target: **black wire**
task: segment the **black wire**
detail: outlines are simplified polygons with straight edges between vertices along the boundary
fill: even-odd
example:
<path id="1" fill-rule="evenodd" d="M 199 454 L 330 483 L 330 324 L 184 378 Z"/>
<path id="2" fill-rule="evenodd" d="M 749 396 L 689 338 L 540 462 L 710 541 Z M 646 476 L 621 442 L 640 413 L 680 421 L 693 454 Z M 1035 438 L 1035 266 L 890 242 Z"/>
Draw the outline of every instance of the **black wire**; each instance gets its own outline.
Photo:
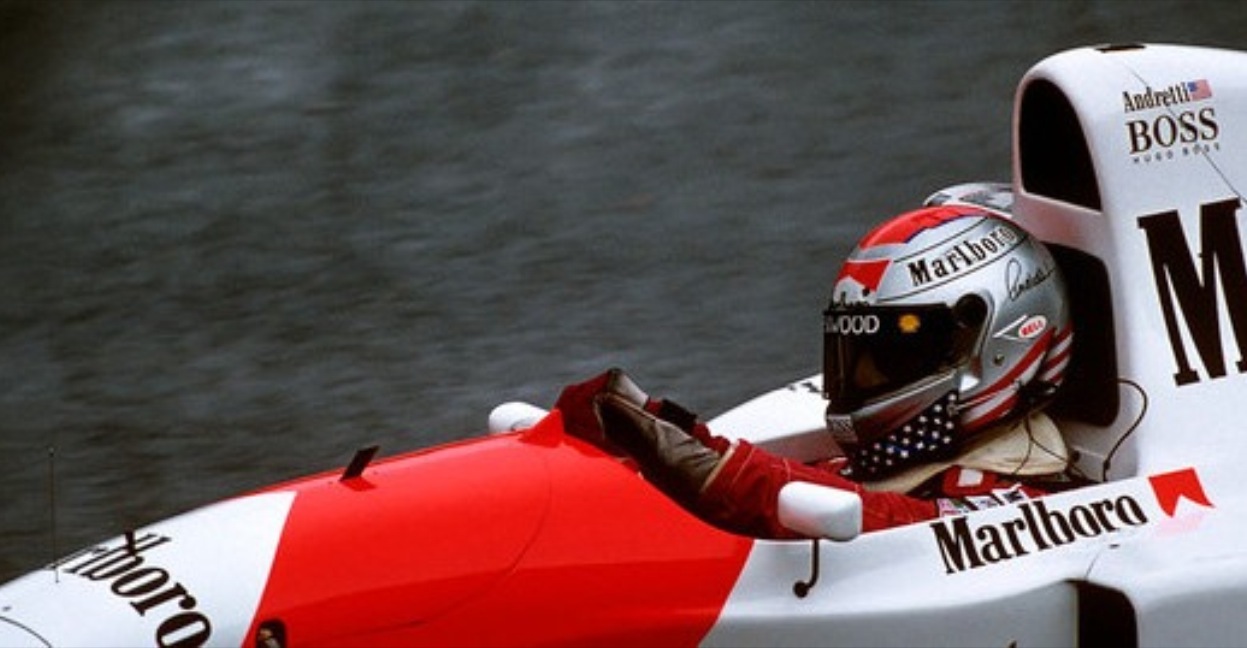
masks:
<path id="1" fill-rule="evenodd" d="M 1045 453 L 1052 457 L 1066 462 L 1066 470 L 1074 479 L 1090 480 L 1088 476 L 1072 461 L 1070 456 L 1065 456 L 1039 442 L 1035 437 L 1031 424 L 1031 415 L 1042 407 L 1025 408 L 1022 422 L 1029 441 L 1025 455 L 1022 460 L 1007 477 L 1017 479 L 1022 469 L 1030 460 L 1032 453 L 1032 447 L 1037 447 Z M 1115 442 L 1103 461 L 1102 468 L 1101 482 L 1107 481 L 1112 459 L 1127 439 L 1131 436 L 1141 423 L 1148 410 L 1149 401 L 1145 390 L 1137 383 L 1131 380 L 1123 378 L 1117 378 L 1120 384 L 1127 385 L 1134 388 L 1140 396 L 1142 405 L 1136 418 L 1126 430 Z"/>
<path id="2" fill-rule="evenodd" d="M 1023 458 L 1010 473 L 1008 476 L 1011 479 L 1016 479 L 1019 475 L 1023 467 L 1028 463 L 1031 456 L 1032 445 L 1038 445 L 1035 441 L 1031 428 L 1031 413 L 1027 413 L 1023 418 L 1022 423 L 1028 437 L 1028 442 L 1025 454 Z"/>
<path id="3" fill-rule="evenodd" d="M 1112 459 L 1126 440 L 1137 429 L 1147 412 L 1149 403 L 1147 394 L 1143 388 L 1137 383 L 1131 380 L 1123 378 L 1118 378 L 1119 383 L 1133 387 L 1141 397 L 1142 405 L 1138 415 L 1133 422 L 1122 435 L 1118 438 L 1106 456 L 1102 464 L 1102 474 L 1101 481 L 1107 481 Z"/>

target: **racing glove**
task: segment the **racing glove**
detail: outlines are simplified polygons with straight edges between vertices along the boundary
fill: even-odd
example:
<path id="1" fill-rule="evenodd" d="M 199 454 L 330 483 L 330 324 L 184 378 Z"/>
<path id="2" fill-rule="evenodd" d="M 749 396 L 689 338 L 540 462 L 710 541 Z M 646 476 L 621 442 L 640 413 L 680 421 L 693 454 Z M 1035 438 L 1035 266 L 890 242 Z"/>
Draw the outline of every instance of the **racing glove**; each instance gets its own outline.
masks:
<path id="1" fill-rule="evenodd" d="M 687 508 L 696 511 L 701 491 L 721 459 L 721 455 L 678 426 L 658 417 L 627 397 L 613 392 L 604 392 L 595 399 L 605 437 L 613 445 L 625 451 L 638 465 L 643 476 L 663 492 Z"/>
<path id="2" fill-rule="evenodd" d="M 594 399 L 601 394 L 612 393 L 662 420 L 675 425 L 718 453 L 723 454 L 731 444 L 728 440 L 714 435 L 697 415 L 669 399 L 653 399 L 643 390 L 620 368 L 612 368 L 586 381 L 568 386 L 563 389 L 554 406 L 563 413 L 565 430 L 572 435 L 595 444 L 615 454 L 622 454 L 618 448 L 612 447 L 602 430 L 602 425 L 594 406 Z"/>
<path id="3" fill-rule="evenodd" d="M 648 395 L 643 391 L 620 368 L 612 368 L 586 381 L 564 387 L 554 407 L 562 412 L 565 430 L 572 435 L 594 444 L 615 454 L 622 454 L 618 448 L 613 448 L 603 433 L 602 425 L 595 407 L 595 399 L 602 394 L 614 394 L 628 402 L 639 407 L 645 407 L 649 400 Z"/>

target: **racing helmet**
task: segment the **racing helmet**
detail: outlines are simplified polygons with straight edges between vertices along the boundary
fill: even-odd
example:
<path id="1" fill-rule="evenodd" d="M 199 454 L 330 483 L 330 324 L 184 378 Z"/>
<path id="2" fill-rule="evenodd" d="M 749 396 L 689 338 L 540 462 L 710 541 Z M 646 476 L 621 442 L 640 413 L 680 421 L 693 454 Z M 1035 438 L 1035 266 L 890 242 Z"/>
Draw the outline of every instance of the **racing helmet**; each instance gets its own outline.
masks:
<path id="1" fill-rule="evenodd" d="M 862 238 L 839 271 L 824 318 L 824 394 L 828 401 L 827 426 L 848 457 L 847 472 L 860 479 L 881 479 L 913 465 L 951 457 L 982 432 L 1012 417 L 1024 415 L 1047 402 L 1064 376 L 1072 340 L 1064 282 L 1047 248 L 1010 219 L 975 206 L 945 205 L 912 210 L 882 224 Z"/>

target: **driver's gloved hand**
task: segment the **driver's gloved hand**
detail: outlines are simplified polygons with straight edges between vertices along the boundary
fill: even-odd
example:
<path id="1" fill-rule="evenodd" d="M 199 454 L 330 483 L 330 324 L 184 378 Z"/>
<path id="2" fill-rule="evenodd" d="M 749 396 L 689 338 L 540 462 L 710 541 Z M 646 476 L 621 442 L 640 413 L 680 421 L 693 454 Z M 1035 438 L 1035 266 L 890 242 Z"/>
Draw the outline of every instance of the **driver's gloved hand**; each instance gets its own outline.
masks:
<path id="1" fill-rule="evenodd" d="M 650 405 L 649 397 L 622 369 L 612 368 L 586 381 L 567 386 L 562 391 L 554 406 L 562 412 L 565 430 L 572 435 L 619 454 L 618 449 L 613 448 L 603 433 L 602 426 L 595 404 L 595 399 L 601 394 L 612 394 L 635 406 L 643 409 Z"/>
<path id="2" fill-rule="evenodd" d="M 629 397 L 610 391 L 604 391 L 594 398 L 605 438 L 613 447 L 621 449 L 636 462 L 645 478 L 673 499 L 691 509 L 695 509 L 702 490 L 722 458 L 720 454 L 677 425 L 660 418 Z"/>

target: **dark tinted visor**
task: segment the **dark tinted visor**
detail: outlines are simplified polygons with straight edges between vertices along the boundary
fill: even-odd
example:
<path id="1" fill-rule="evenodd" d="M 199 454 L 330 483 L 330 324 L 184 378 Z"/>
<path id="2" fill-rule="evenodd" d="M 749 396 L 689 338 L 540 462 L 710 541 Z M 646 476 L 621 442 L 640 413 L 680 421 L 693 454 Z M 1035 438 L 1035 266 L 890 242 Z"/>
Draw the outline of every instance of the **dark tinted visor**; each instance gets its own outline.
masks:
<path id="1" fill-rule="evenodd" d="M 982 317 L 975 317 L 972 322 L 960 321 L 953 308 L 943 305 L 921 306 L 861 306 L 828 308 L 824 314 L 824 391 L 833 412 L 850 413 L 867 401 L 958 365 L 966 359 L 977 337 Z"/>

